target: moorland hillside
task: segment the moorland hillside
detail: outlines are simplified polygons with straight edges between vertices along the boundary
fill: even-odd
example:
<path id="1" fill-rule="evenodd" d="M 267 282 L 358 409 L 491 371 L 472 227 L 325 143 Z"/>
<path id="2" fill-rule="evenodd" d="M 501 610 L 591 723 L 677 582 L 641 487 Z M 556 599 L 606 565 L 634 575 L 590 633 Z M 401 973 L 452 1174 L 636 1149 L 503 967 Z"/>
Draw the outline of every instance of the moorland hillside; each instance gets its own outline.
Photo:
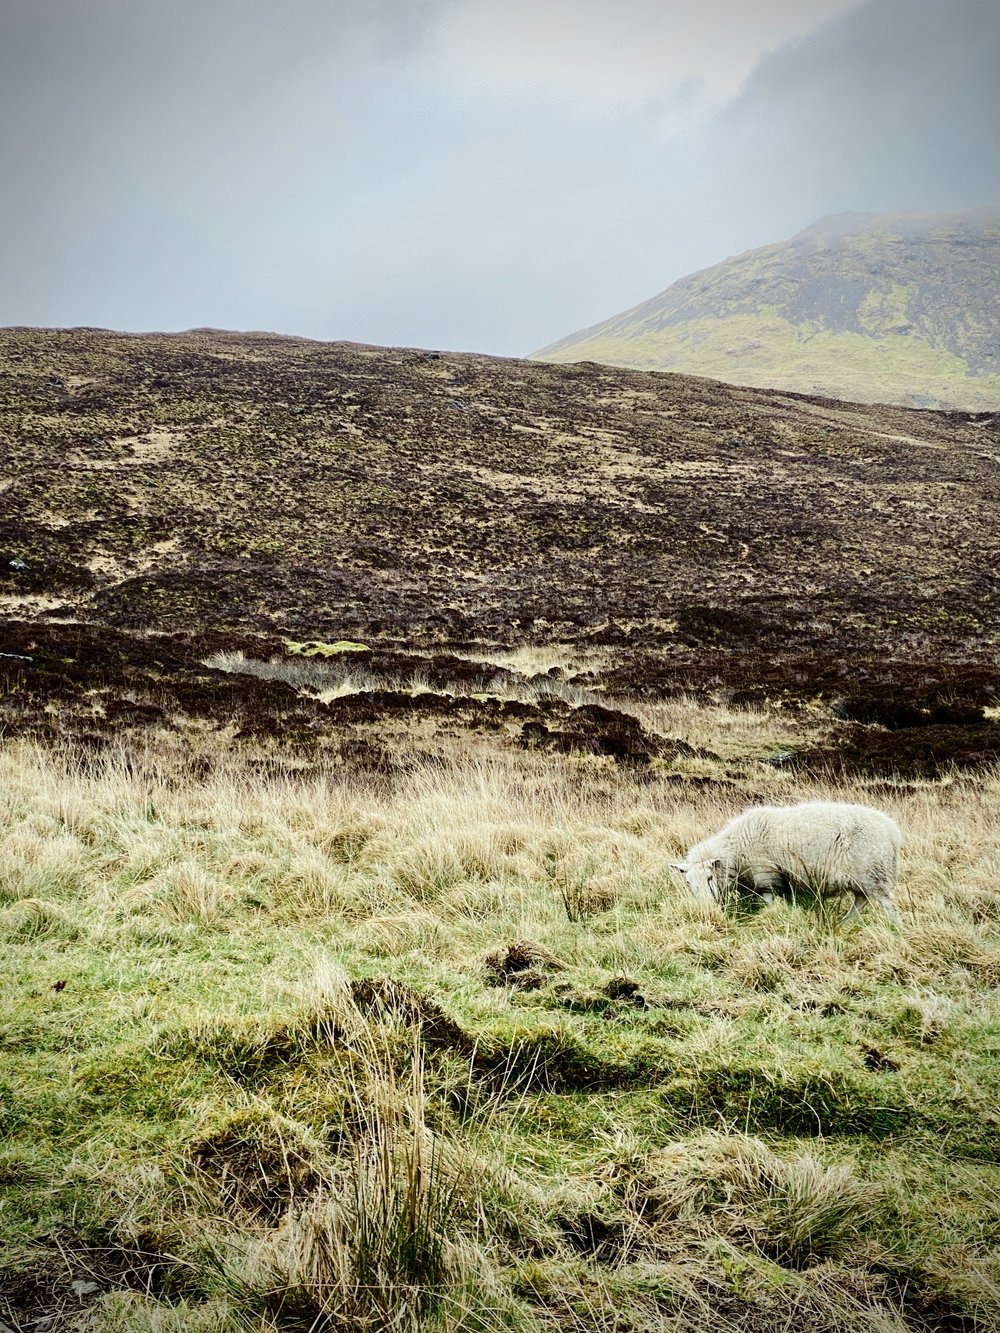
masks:
<path id="1" fill-rule="evenodd" d="M 264 726 L 291 687 L 206 669 L 211 653 L 242 652 L 253 659 L 285 654 L 287 642 L 353 640 L 371 650 L 370 675 L 392 680 L 419 669 L 440 681 L 465 676 L 466 708 L 483 714 L 482 675 L 443 654 L 490 655 L 534 644 L 559 645 L 592 658 L 579 683 L 641 696 L 717 687 L 746 702 L 768 698 L 839 700 L 844 721 L 908 732 L 943 727 L 937 748 L 980 758 L 996 751 L 988 718 L 1000 638 L 999 416 L 854 405 L 675 376 L 205 331 L 173 336 L 8 330 L 0 347 L 0 423 L 5 479 L 0 501 L 0 599 L 7 620 L 5 669 L 22 683 L 4 706 L 6 727 L 23 732 L 38 726 L 84 733 L 86 715 L 110 703 L 121 726 L 146 724 L 166 709 L 229 713 L 252 688 Z M 366 717 L 403 703 L 369 697 Z M 327 711 L 297 722 L 320 728 Z"/>

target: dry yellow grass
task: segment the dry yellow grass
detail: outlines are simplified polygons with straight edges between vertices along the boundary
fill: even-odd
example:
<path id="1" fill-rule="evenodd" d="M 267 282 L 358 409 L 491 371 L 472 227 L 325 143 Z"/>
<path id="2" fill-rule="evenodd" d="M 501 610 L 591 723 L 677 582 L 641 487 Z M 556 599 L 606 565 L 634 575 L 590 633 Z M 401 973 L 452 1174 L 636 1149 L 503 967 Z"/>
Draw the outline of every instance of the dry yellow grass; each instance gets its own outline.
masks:
<path id="1" fill-rule="evenodd" d="M 915 1329 L 907 1291 L 977 1331 L 1000 1315 L 990 1228 L 996 1225 L 995 1078 L 989 1072 L 1000 982 L 1000 774 L 907 785 L 837 784 L 754 763 L 717 784 L 634 779 L 600 760 L 500 751 L 417 767 L 390 780 L 329 770 L 296 777 L 221 751 L 199 779 L 176 748 L 154 746 L 92 759 L 17 743 L 0 750 L 0 935 L 10 953 L 0 1079 L 16 1106 L 0 1174 L 12 1203 L 5 1222 L 11 1281 L 39 1264 L 40 1227 L 114 1246 L 162 1249 L 178 1289 L 172 1307 L 103 1278 L 89 1327 L 129 1333 L 188 1328 L 614 1329 L 639 1333 L 838 1328 L 897 1333 Z M 904 830 L 899 931 L 873 912 L 842 930 L 838 911 L 780 902 L 749 915 L 695 905 L 669 864 L 747 802 L 853 799 L 883 807 Z M 700 707 L 691 700 L 647 710 L 648 720 L 724 752 L 727 733 L 768 746 L 779 740 L 782 716 Z M 505 975 L 502 961 L 513 941 L 530 942 L 538 965 Z"/>

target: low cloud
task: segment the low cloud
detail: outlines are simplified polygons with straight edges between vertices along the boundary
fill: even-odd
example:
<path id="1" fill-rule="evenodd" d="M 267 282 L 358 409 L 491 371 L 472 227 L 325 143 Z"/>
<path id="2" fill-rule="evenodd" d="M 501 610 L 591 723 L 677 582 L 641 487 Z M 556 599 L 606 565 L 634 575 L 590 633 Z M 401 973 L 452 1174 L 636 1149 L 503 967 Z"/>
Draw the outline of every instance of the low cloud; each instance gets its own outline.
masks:
<path id="1" fill-rule="evenodd" d="M 721 100 L 733 95 L 763 53 L 813 29 L 823 21 L 857 4 L 859 0 L 760 0 L 752 5 L 735 0 L 704 0 L 699 4 L 664 4 L 662 0 L 513 0 L 454 0 L 440 9 L 434 42 L 441 75 L 469 94 L 525 96 L 593 107 L 649 99 L 676 99 L 679 90 L 692 99 Z"/>
<path id="2" fill-rule="evenodd" d="M 0 266 L 0 323 L 96 324 L 135 329 L 217 326 L 274 329 L 308 336 L 522 354 L 651 295 L 691 269 L 793 233 L 827 212 L 947 209 L 1000 201 L 1000 157 L 994 148 L 1000 109 L 1000 8 L 991 0 L 887 0 L 666 5 L 652 0 L 547 0 L 284 0 L 77 0 L 0 0 L 0 163 L 6 198 Z"/>

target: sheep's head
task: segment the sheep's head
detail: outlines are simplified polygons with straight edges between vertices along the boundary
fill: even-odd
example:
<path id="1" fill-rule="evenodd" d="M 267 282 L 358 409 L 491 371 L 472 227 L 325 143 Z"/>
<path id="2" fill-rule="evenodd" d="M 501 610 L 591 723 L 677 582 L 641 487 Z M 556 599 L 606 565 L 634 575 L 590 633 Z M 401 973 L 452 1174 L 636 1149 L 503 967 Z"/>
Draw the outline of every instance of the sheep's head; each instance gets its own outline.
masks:
<path id="1" fill-rule="evenodd" d="M 716 858 L 678 863 L 672 863 L 672 867 L 682 874 L 689 890 L 696 900 L 708 902 L 719 902 L 722 896 L 720 874 L 723 860 Z"/>

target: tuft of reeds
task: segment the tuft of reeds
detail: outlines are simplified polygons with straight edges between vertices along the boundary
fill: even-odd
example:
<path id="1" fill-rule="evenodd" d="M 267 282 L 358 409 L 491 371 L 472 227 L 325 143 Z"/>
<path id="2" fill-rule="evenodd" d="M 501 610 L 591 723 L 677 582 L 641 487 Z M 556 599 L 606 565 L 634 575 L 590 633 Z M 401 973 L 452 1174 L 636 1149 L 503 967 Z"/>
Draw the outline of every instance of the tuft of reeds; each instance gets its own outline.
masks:
<path id="1" fill-rule="evenodd" d="M 477 1245 L 476 1231 L 482 1221 L 482 1168 L 468 1152 L 434 1132 L 428 1125 L 425 1057 L 419 1027 L 413 1030 L 406 1070 L 400 1067 L 401 1048 L 388 1031 L 356 1014 L 351 1044 L 363 1061 L 348 1079 L 339 1119 L 327 1129 L 332 1144 L 328 1178 L 318 1181 L 312 1196 L 289 1207 L 275 1233 L 253 1244 L 244 1255 L 220 1262 L 229 1295 L 282 1318 L 297 1313 L 314 1318 L 316 1327 L 358 1330 L 447 1330 L 477 1326 L 467 1320 L 473 1307 L 480 1307 L 479 1328 L 488 1328 L 489 1263 Z"/>

